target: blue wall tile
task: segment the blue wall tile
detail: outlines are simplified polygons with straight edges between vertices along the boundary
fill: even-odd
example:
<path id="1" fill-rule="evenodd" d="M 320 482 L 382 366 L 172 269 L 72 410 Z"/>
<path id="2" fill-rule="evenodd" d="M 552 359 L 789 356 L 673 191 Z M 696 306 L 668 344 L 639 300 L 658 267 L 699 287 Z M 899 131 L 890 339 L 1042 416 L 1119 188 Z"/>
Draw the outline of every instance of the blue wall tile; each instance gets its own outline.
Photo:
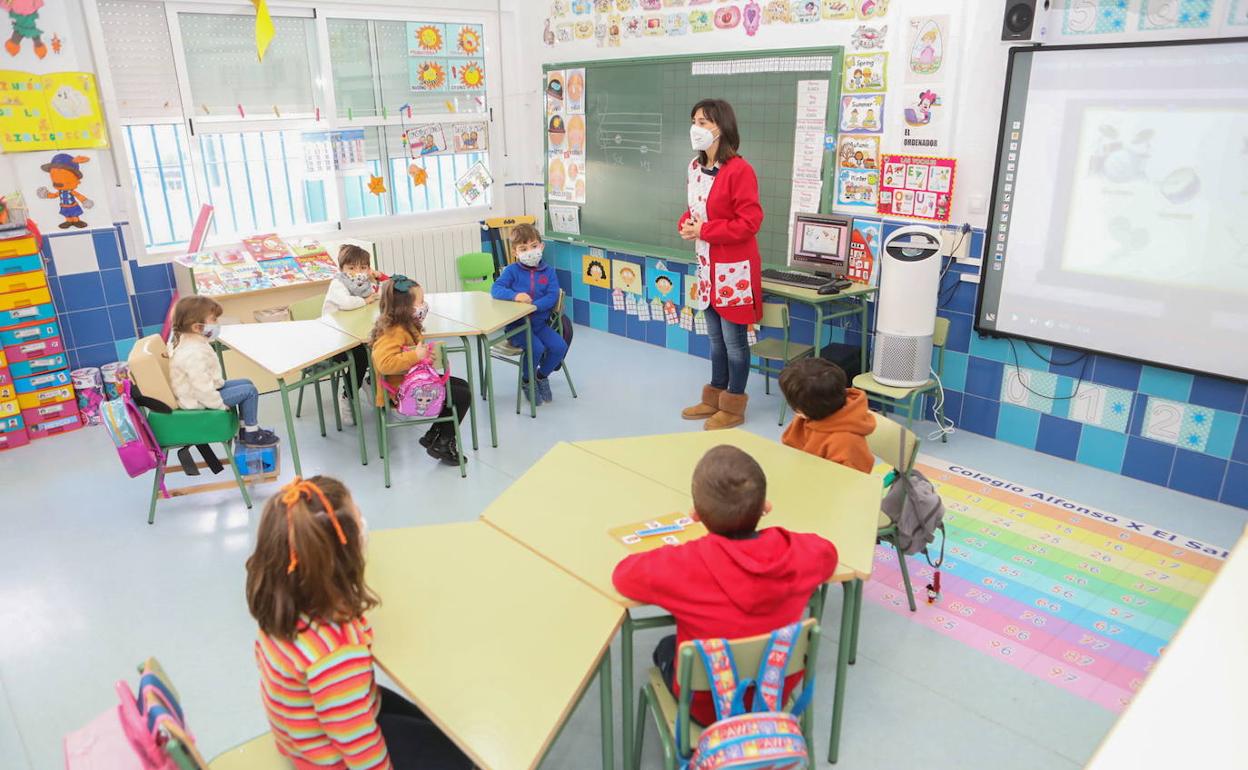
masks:
<path id="1" fill-rule="evenodd" d="M 107 269 L 100 272 L 101 281 L 103 286 L 105 303 L 109 305 L 123 304 L 128 303 L 129 293 L 126 286 L 122 269 Z"/>
<path id="2" fill-rule="evenodd" d="M 706 335 L 693 333 L 688 336 L 688 352 L 693 355 L 703 358 L 709 359 L 709 340 Z"/>
<path id="3" fill-rule="evenodd" d="M 1003 365 L 997 361 L 972 356 L 968 362 L 966 376 L 965 391 L 970 394 L 992 399 L 999 399 L 1003 377 Z"/>
<path id="4" fill-rule="evenodd" d="M 1169 480 L 1176 450 L 1173 446 L 1138 437 L 1133 436 L 1128 438 L 1128 442 L 1123 463 L 1122 473 L 1127 476 L 1165 486 Z"/>
<path id="5" fill-rule="evenodd" d="M 1236 437 L 1242 417 L 1231 412 L 1215 411 L 1208 439 L 1204 450 L 1206 454 L 1223 459 L 1229 459 L 1234 448 Z"/>
<path id="6" fill-rule="evenodd" d="M 64 304 L 60 309 L 64 311 L 78 311 L 99 308 L 105 306 L 105 297 L 101 277 L 98 272 L 61 276 L 57 279 L 64 299 Z"/>
<path id="7" fill-rule="evenodd" d="M 1240 463 L 1230 462 L 1221 494 L 1221 502 L 1241 507 L 1248 508 L 1248 465 Z"/>
<path id="8" fill-rule="evenodd" d="M 590 326 L 601 331 L 608 331 L 608 306 L 604 304 L 590 302 Z"/>
<path id="9" fill-rule="evenodd" d="M 1083 425 L 1080 441 L 1076 458 L 1078 462 L 1100 468 L 1115 473 L 1121 473 L 1128 440 L 1126 434 L 1089 425 Z"/>
<path id="10" fill-rule="evenodd" d="M 666 324 L 662 321 L 654 321 L 644 322 L 646 329 L 645 340 L 652 344 L 663 346 L 666 344 Z"/>
<path id="11" fill-rule="evenodd" d="M 1195 452 L 1179 449 L 1177 451 L 1169 484 L 1174 489 L 1208 499 L 1217 500 L 1227 468 L 1226 461 Z"/>
<path id="12" fill-rule="evenodd" d="M 118 360 L 115 344 L 110 342 L 106 344 L 100 344 L 77 348 L 75 352 L 76 363 L 72 365 L 77 368 L 92 366 L 98 367 Z"/>
<path id="13" fill-rule="evenodd" d="M 948 349 L 964 353 L 969 352 L 970 340 L 973 333 L 971 316 L 957 313 L 950 313 L 945 315 L 950 321 L 949 336 L 947 342 Z"/>
<path id="14" fill-rule="evenodd" d="M 666 331 L 666 346 L 668 349 L 677 350 L 681 352 L 688 352 L 688 345 L 690 333 L 678 325 L 669 325 Z"/>
<path id="15" fill-rule="evenodd" d="M 88 346 L 100 344 L 111 344 L 114 339 L 108 312 L 104 307 L 65 314 L 73 335 L 75 347 L 82 348 Z"/>
<path id="16" fill-rule="evenodd" d="M 1028 448 L 1035 448 L 1041 414 L 1035 411 L 1019 407 L 1012 404 L 1002 403 L 999 408 L 999 413 L 996 434 L 996 438 Z"/>
<path id="17" fill-rule="evenodd" d="M 1177 401 L 1187 401 L 1191 392 L 1194 378 L 1192 374 L 1157 368 L 1146 365 L 1142 367 L 1139 385 L 1139 391 L 1146 394 Z"/>
<path id="18" fill-rule="evenodd" d="M 631 339 L 644 342 L 646 339 L 646 322 L 641 321 L 636 315 L 628 315 L 626 320 L 627 326 L 626 330 L 627 336 Z"/>
<path id="19" fill-rule="evenodd" d="M 100 270 L 112 269 L 121 267 L 121 255 L 118 243 L 120 234 L 115 230 L 93 232 L 92 237 L 97 265 Z"/>
<path id="20" fill-rule="evenodd" d="M 1134 391 L 1139 387 L 1142 367 L 1140 364 L 1103 356 L 1096 356 L 1092 364 L 1091 374 L 1090 378 L 1093 382 Z"/>
<path id="21" fill-rule="evenodd" d="M 622 336 L 626 336 L 627 324 L 627 314 L 623 311 L 610 309 L 608 319 L 608 329 L 610 333 Z"/>
<path id="22" fill-rule="evenodd" d="M 1241 417 L 1239 424 L 1236 438 L 1231 455 L 1232 460 L 1243 463 L 1248 463 L 1248 414 Z"/>
<path id="23" fill-rule="evenodd" d="M 1243 412 L 1245 404 L 1245 396 L 1248 391 L 1248 385 L 1219 378 L 1204 376 L 1196 376 L 1193 382 L 1189 398 L 1191 403 L 1225 411 L 1239 413 Z"/>
<path id="24" fill-rule="evenodd" d="M 1075 459 L 1078 451 L 1081 429 L 1080 423 L 1048 415 L 1041 415 L 1038 435 L 1035 448 L 1041 452 L 1071 460 Z"/>
<path id="25" fill-rule="evenodd" d="M 610 306 L 612 302 L 611 290 L 599 287 L 589 286 L 589 300 L 593 303 Z"/>
<path id="26" fill-rule="evenodd" d="M 112 305 L 107 308 L 114 340 L 130 338 L 135 336 L 136 332 L 135 323 L 131 313 L 130 305 L 127 303 L 118 305 Z"/>
<path id="27" fill-rule="evenodd" d="M 576 323 L 581 324 L 586 326 L 590 326 L 590 307 L 588 301 L 579 298 L 573 300 L 573 319 Z"/>
<path id="28" fill-rule="evenodd" d="M 998 420 L 999 402 L 966 394 L 963 398 L 961 410 L 961 427 L 966 430 L 990 437 L 995 435 Z"/>
<path id="29" fill-rule="evenodd" d="M 129 262 L 134 290 L 136 294 L 148 292 L 171 290 L 173 286 L 171 269 L 166 265 L 141 266 L 134 262 Z"/>
<path id="30" fill-rule="evenodd" d="M 1084 377 L 1091 370 L 1093 356 L 1085 353 L 1080 353 L 1062 349 L 1052 351 L 1051 355 L 1045 357 L 1049 359 L 1047 370 L 1053 373 L 1078 379 Z"/>
<path id="31" fill-rule="evenodd" d="M 955 351 L 947 350 L 944 354 L 944 367 L 941 379 L 945 388 L 949 390 L 964 391 L 966 387 L 966 379 L 969 360 L 967 355 Z"/>
<path id="32" fill-rule="evenodd" d="M 1014 363 L 1014 354 L 1011 350 L 1011 341 L 1002 338 L 986 337 L 972 333 L 969 342 L 969 352 L 971 356 L 1002 362 Z"/>
<path id="33" fill-rule="evenodd" d="M 163 323 L 168 311 L 172 296 L 169 291 L 153 292 L 139 294 L 136 298 L 140 324 L 146 325 Z"/>

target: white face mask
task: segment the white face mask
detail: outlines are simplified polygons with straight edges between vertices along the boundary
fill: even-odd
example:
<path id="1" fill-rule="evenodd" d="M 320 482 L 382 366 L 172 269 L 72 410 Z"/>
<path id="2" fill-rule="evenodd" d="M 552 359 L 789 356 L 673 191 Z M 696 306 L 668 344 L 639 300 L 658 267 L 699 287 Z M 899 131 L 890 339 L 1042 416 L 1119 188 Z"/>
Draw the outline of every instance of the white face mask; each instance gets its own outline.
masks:
<path id="1" fill-rule="evenodd" d="M 417 323 L 423 323 L 429 312 L 429 307 L 427 303 L 422 303 L 415 306 L 413 310 L 413 315 Z"/>
<path id="2" fill-rule="evenodd" d="M 691 124 L 690 129 L 690 137 L 692 149 L 696 151 L 706 151 L 714 142 L 716 138 L 715 134 L 710 130 L 696 124 Z"/>
<path id="3" fill-rule="evenodd" d="M 527 267 L 536 267 L 541 261 L 543 254 L 543 248 L 539 246 L 531 250 L 517 252 L 517 260 L 523 265 Z"/>
<path id="4" fill-rule="evenodd" d="M 209 324 L 205 323 L 203 326 L 202 335 L 211 342 L 219 336 L 220 330 L 220 324 Z"/>

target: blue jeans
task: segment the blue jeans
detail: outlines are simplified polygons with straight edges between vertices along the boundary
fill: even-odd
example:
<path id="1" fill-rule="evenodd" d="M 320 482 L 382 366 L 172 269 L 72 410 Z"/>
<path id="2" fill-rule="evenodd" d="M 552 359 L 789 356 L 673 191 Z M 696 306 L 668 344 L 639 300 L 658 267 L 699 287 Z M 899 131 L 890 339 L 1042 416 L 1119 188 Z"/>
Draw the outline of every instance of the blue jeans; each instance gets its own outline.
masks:
<path id="1" fill-rule="evenodd" d="M 535 325 L 532 331 L 534 360 L 537 376 L 544 378 L 550 375 L 563 361 L 568 351 L 568 346 L 560 333 L 548 325 Z M 510 341 L 513 346 L 523 349 L 525 345 L 525 335 L 521 333 L 511 337 Z"/>
<path id="2" fill-rule="evenodd" d="M 750 367 L 750 353 L 746 325 L 733 323 L 722 319 L 712 306 L 705 311 L 712 367 L 711 386 L 735 394 L 744 394 Z"/>
<path id="3" fill-rule="evenodd" d="M 240 418 L 244 426 L 256 426 L 258 418 L 258 392 L 251 380 L 241 379 L 234 379 L 226 381 L 219 391 L 222 401 L 229 407 L 238 407 Z"/>

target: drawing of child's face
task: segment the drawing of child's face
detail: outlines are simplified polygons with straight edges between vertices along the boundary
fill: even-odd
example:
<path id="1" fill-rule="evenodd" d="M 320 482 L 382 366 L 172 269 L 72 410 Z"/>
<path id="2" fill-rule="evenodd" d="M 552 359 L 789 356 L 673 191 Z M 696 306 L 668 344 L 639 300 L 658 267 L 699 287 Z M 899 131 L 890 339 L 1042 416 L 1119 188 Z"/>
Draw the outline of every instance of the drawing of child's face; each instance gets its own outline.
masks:
<path id="1" fill-rule="evenodd" d="M 605 280 L 606 276 L 604 267 L 599 262 L 591 262 L 587 270 L 587 276 L 596 280 Z"/>
<path id="2" fill-rule="evenodd" d="M 567 82 L 567 92 L 569 100 L 573 102 L 579 102 L 582 98 L 584 94 L 584 77 L 579 72 L 572 75 Z"/>
<path id="3" fill-rule="evenodd" d="M 866 116 L 866 120 L 869 122 L 874 122 L 875 118 L 873 109 L 868 109 Z"/>
<path id="4" fill-rule="evenodd" d="M 659 276 L 655 282 L 655 287 L 660 293 L 665 295 L 671 292 L 673 285 L 672 281 L 667 276 Z"/>
<path id="5" fill-rule="evenodd" d="M 570 151 L 576 153 L 583 152 L 584 148 L 586 132 L 585 122 L 582 116 L 577 115 L 571 117 L 568 123 L 568 130 L 567 134 Z"/>
<path id="6" fill-rule="evenodd" d="M 630 268 L 624 268 L 620 270 L 619 275 L 622 282 L 627 285 L 633 285 L 636 279 L 636 272 Z"/>
<path id="7" fill-rule="evenodd" d="M 934 101 L 934 97 L 925 96 L 919 99 L 919 107 L 922 109 L 927 109 L 931 107 Z"/>
<path id="8" fill-rule="evenodd" d="M 566 180 L 564 165 L 560 159 L 556 158 L 551 161 L 548 176 L 550 189 L 559 190 L 565 186 Z"/>

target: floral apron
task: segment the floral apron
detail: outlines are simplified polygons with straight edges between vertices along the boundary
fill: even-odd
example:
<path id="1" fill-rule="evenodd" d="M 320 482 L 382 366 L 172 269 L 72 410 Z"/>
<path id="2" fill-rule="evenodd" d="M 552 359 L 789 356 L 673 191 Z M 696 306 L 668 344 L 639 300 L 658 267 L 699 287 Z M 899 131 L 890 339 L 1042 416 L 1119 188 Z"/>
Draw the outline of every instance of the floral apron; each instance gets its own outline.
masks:
<path id="1" fill-rule="evenodd" d="M 698 238 L 695 243 L 695 252 L 697 256 L 697 297 L 689 297 L 692 307 L 699 310 L 709 307 L 748 306 L 753 304 L 753 291 L 749 260 L 712 265 L 710 255 L 710 244 Z M 707 203 L 717 175 L 705 173 L 696 157 L 690 165 L 687 178 L 687 202 L 691 217 L 703 221 L 707 220 Z"/>

